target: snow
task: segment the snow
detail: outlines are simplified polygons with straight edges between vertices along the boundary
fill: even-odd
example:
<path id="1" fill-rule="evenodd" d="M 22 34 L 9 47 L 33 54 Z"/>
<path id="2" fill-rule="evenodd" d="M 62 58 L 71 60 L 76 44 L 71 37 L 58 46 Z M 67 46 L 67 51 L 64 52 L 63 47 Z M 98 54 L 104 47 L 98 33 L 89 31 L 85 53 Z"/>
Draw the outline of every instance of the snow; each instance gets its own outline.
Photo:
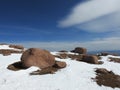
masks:
<path id="1" fill-rule="evenodd" d="M 0 55 L 0 90 L 120 90 L 119 88 L 115 88 L 115 89 L 108 87 L 104 86 L 100 86 L 95 83 L 91 78 L 94 78 L 96 75 L 94 71 L 95 71 L 95 68 L 105 68 L 109 70 L 111 70 L 115 73 L 120 75 L 120 65 L 119 63 L 109 62 L 108 59 L 110 57 L 116 57 L 114 56 L 106 56 L 102 57 L 102 61 L 104 61 L 104 64 L 100 65 L 88 64 L 89 63 L 80 62 L 73 60 L 69 59 L 62 59 L 56 58 L 56 60 L 60 61 L 64 61 L 67 63 L 67 67 L 63 69 L 60 70 L 54 74 L 40 75 L 34 75 L 30 76 L 29 73 L 33 72 L 31 71 L 35 71 L 39 68 L 35 67 L 32 67 L 28 69 L 24 70 L 16 71 L 12 71 L 7 69 L 7 66 L 10 64 L 20 60 L 21 54 L 11 54 L 13 55 L 6 56 Z M 58 52 L 51 52 L 52 54 L 56 54 Z M 5 45 L 4 48 L 6 47 Z M 119 56 L 118 58 L 120 58 Z"/>
<path id="2" fill-rule="evenodd" d="M 68 54 L 72 54 L 75 55 L 73 54 L 78 55 L 78 53 L 66 52 L 51 52 L 52 55 L 57 55 L 65 53 Z"/>
<path id="3" fill-rule="evenodd" d="M 12 49 L 8 46 L 10 45 L 0 45 L 0 49 Z"/>

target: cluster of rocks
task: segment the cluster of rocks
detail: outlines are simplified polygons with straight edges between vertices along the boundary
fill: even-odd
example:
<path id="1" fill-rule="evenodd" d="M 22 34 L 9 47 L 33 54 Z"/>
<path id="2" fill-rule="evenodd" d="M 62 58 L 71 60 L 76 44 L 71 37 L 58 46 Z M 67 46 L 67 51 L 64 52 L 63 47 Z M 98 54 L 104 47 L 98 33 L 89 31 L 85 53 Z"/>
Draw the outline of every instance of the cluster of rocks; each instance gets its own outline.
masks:
<path id="1" fill-rule="evenodd" d="M 115 74 L 111 71 L 106 70 L 108 69 L 101 68 L 97 68 L 96 71 L 95 71 L 97 76 L 94 78 L 92 78 L 93 80 L 97 82 L 97 84 L 101 86 L 101 85 L 108 86 L 114 88 L 120 88 L 120 76 Z"/>
<path id="2" fill-rule="evenodd" d="M 2 56 L 6 56 L 10 55 L 14 53 L 23 53 L 24 51 L 24 47 L 19 45 L 9 45 L 9 46 L 11 49 L 0 49 L 0 54 L 4 55 Z M 0 44 L 1 45 L 7 45 L 5 44 Z M 13 48 L 14 49 L 12 49 L 12 48 Z"/>
<path id="3" fill-rule="evenodd" d="M 31 48 L 23 52 L 22 57 L 21 55 L 21 60 L 17 62 L 13 62 L 15 63 L 9 65 L 7 68 L 10 70 L 17 71 L 22 69 L 26 69 L 32 66 L 35 66 L 41 68 L 36 71 L 31 72 L 30 75 L 40 75 L 49 74 L 53 74 L 58 71 L 58 70 L 66 67 L 68 65 L 64 62 L 60 61 L 56 61 L 55 58 L 56 57 L 61 59 L 72 58 L 70 59 L 75 60 L 85 62 L 92 64 L 102 64 L 101 60 L 100 62 L 99 59 L 100 57 L 98 56 L 104 55 L 108 55 L 104 53 L 101 53 L 103 54 L 96 56 L 98 55 L 88 55 L 87 53 L 87 49 L 80 47 L 78 47 L 71 51 L 73 53 L 67 53 L 67 51 L 63 50 L 58 53 L 58 55 L 52 55 L 49 51 L 36 48 Z M 119 75 L 115 75 L 112 71 L 109 71 L 103 68 L 97 68 L 95 72 L 96 72 L 96 77 L 91 79 L 97 82 L 97 84 L 101 86 L 102 85 L 109 86 L 113 88 L 117 88 L 116 87 L 120 88 L 120 77 Z M 24 48 L 22 46 L 10 45 L 11 48 L 19 49 L 24 50 Z M 120 60 L 120 59 L 116 58 L 111 58 L 113 57 L 109 58 L 110 61 L 119 62 Z M 6 54 L 7 50 L 6 52 L 4 51 L 6 56 Z M 3 53 L 1 50 L 0 53 Z M 9 55 L 9 50 L 8 53 Z M 12 50 L 10 53 L 11 54 Z"/>
<path id="4" fill-rule="evenodd" d="M 17 70 L 29 68 L 29 67 L 34 66 L 38 67 L 42 70 L 38 70 L 36 71 L 31 73 L 31 75 L 37 74 L 41 75 L 42 74 L 46 74 L 55 72 L 59 69 L 66 67 L 66 63 L 64 62 L 59 61 L 55 61 L 55 57 L 51 54 L 50 53 L 49 51 L 36 48 L 31 48 L 27 50 L 22 54 L 21 59 L 21 61 L 17 62 L 14 63 L 9 65 L 8 68 L 8 69 L 16 71 Z"/>
<path id="5" fill-rule="evenodd" d="M 99 61 L 100 57 L 96 55 L 88 55 L 87 53 L 87 49 L 85 48 L 80 47 L 76 47 L 75 49 L 70 52 L 75 53 L 73 54 L 68 54 L 67 52 L 63 52 L 64 50 L 62 52 L 58 53 L 59 54 L 54 56 L 61 59 L 71 58 L 73 60 L 81 61 L 93 64 L 101 64 L 104 62 Z"/>

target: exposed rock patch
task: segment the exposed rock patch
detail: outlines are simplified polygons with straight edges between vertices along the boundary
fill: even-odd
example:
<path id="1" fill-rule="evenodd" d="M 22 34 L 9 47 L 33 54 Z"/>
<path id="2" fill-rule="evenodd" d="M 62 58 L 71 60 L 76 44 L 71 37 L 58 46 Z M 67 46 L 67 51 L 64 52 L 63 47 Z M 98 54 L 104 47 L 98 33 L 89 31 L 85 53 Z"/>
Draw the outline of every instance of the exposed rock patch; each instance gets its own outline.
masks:
<path id="1" fill-rule="evenodd" d="M 62 51 L 58 51 L 61 52 L 69 52 L 65 50 L 60 50 Z"/>
<path id="2" fill-rule="evenodd" d="M 109 57 L 109 61 L 114 62 L 120 63 L 120 58 L 117 58 Z"/>
<path id="3" fill-rule="evenodd" d="M 54 65 L 52 66 L 59 69 L 64 68 L 67 66 L 66 62 L 56 61 Z"/>
<path id="4" fill-rule="evenodd" d="M 32 75 L 40 75 L 49 74 L 53 74 L 59 70 L 60 69 L 65 68 L 67 64 L 65 62 L 57 61 L 56 61 L 54 65 L 51 67 L 47 67 L 40 70 L 34 71 L 31 73 L 29 74 Z"/>
<path id="5" fill-rule="evenodd" d="M 73 61 L 74 59 L 79 61 L 82 60 L 83 55 L 81 54 L 78 55 L 74 54 L 61 53 L 57 54 L 59 55 L 53 55 L 56 57 L 62 59 L 71 58 Z"/>
<path id="6" fill-rule="evenodd" d="M 59 53 L 59 55 L 53 55 L 56 57 L 61 59 L 65 59 L 68 58 L 68 54 L 66 53 Z"/>
<path id="7" fill-rule="evenodd" d="M 41 70 L 34 71 L 31 73 L 29 74 L 32 75 L 42 75 L 49 74 L 53 74 L 58 71 L 58 69 L 53 67 L 48 67 L 46 68 L 45 68 Z"/>
<path id="8" fill-rule="evenodd" d="M 11 49 L 0 49 L 0 54 L 3 54 L 5 56 L 12 55 L 10 54 L 17 53 L 23 53 L 23 51 L 19 51 Z"/>
<path id="9" fill-rule="evenodd" d="M 0 54 L 3 54 L 5 56 L 12 55 L 10 54 L 17 53 L 23 53 L 24 51 L 24 47 L 20 45 L 12 45 L 4 44 L 5 43 L 1 44 L 0 45 L 5 45 L 5 46 L 10 48 L 4 49 L 6 48 L 0 49 Z"/>
<path id="10" fill-rule="evenodd" d="M 12 64 L 11 64 L 6 68 L 10 70 L 17 71 L 23 69 L 28 69 L 24 67 L 23 68 L 21 61 L 17 61 L 19 62 L 16 62 Z"/>
<path id="11" fill-rule="evenodd" d="M 100 59 L 99 56 L 95 55 L 91 55 L 81 54 L 70 54 L 64 53 L 60 53 L 57 55 L 53 55 L 56 57 L 61 59 L 72 58 L 70 59 L 80 61 L 92 64 L 103 64 L 103 62 L 101 61 L 97 61 Z"/>
<path id="12" fill-rule="evenodd" d="M 101 56 L 105 56 L 109 55 L 118 56 L 118 54 L 116 53 L 112 53 L 106 52 L 102 52 L 98 55 Z"/>
<path id="13" fill-rule="evenodd" d="M 103 68 L 99 68 L 95 71 L 97 76 L 92 80 L 94 80 L 98 83 L 97 84 L 101 86 L 102 85 L 114 88 L 120 88 L 120 76 L 115 74 L 111 71 L 109 71 Z"/>
<path id="14" fill-rule="evenodd" d="M 10 48 L 12 48 L 24 50 L 24 47 L 20 45 L 9 45 Z"/>

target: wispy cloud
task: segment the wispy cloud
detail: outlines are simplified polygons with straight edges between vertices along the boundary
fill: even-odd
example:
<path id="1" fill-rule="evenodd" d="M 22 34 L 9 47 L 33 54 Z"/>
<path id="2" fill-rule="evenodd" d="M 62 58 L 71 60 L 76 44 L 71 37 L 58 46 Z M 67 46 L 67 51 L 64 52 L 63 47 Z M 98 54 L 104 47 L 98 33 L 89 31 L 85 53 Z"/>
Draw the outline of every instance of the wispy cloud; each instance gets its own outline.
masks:
<path id="1" fill-rule="evenodd" d="M 81 30 L 85 30 L 91 32 L 104 32 L 113 30 L 118 29 L 119 26 L 120 28 L 120 19 L 119 21 L 120 15 L 120 0 L 90 0 L 79 4 L 74 7 L 69 15 L 67 15 L 67 17 L 62 20 L 60 20 L 58 24 L 60 28 L 61 27 L 69 27 L 74 26 L 81 29 Z"/>
<path id="2" fill-rule="evenodd" d="M 21 44 L 25 46 L 27 48 L 33 47 L 45 49 L 52 51 L 67 50 L 69 51 L 70 50 L 74 49 L 76 47 L 84 47 L 88 49 L 88 51 L 104 50 L 120 50 L 120 45 L 119 47 L 120 43 L 120 37 L 111 37 L 107 38 L 103 38 L 101 39 L 102 38 L 98 39 L 100 38 L 91 41 L 81 42 L 34 42 L 36 41 L 30 42 L 24 42 L 18 43 L 16 44 Z"/>

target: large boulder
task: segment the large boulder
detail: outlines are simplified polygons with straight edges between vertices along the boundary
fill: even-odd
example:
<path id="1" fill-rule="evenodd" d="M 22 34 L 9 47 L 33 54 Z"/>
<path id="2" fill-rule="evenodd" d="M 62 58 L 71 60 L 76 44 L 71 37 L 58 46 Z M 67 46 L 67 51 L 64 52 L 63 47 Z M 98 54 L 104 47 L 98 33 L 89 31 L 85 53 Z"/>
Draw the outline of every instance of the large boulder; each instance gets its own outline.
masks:
<path id="1" fill-rule="evenodd" d="M 82 59 L 82 61 L 93 64 L 99 64 L 97 56 L 91 55 L 84 55 Z"/>
<path id="2" fill-rule="evenodd" d="M 75 49 L 70 52 L 74 52 L 73 53 L 86 54 L 87 53 L 87 49 L 82 47 L 76 47 Z"/>
<path id="3" fill-rule="evenodd" d="M 31 48 L 27 50 L 22 54 L 21 59 L 21 60 L 23 67 L 24 67 L 28 68 L 32 66 L 36 66 L 42 69 L 44 68 L 53 66 L 55 63 L 55 57 L 46 50 L 44 50 L 36 48 Z"/>

